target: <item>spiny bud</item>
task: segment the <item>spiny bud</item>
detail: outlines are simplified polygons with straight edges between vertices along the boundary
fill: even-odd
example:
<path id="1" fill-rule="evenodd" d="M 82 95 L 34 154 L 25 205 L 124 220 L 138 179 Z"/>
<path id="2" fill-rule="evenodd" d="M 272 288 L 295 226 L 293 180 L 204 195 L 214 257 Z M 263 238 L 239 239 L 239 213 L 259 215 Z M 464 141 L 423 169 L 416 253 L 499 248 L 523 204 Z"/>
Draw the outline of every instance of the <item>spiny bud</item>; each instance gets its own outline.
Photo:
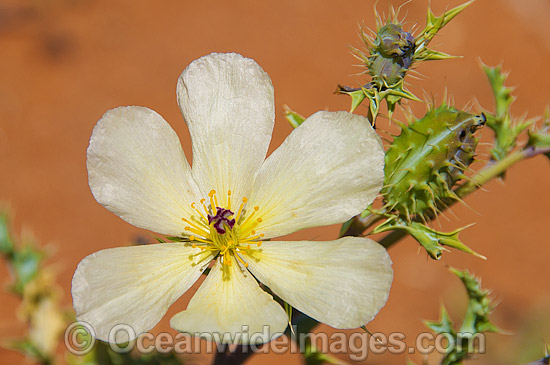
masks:
<path id="1" fill-rule="evenodd" d="M 390 86 L 396 84 L 402 80 L 412 63 L 415 46 L 414 38 L 411 34 L 403 30 L 401 25 L 390 23 L 380 28 L 373 43 L 367 63 L 368 69 L 371 76 L 380 88 L 385 85 Z"/>
<path id="2" fill-rule="evenodd" d="M 402 217 L 410 221 L 415 215 L 422 217 L 429 212 L 436 214 L 438 202 L 448 199 L 458 199 L 452 190 L 457 181 L 464 178 L 464 172 L 473 161 L 478 140 L 474 135 L 475 131 L 485 123 L 486 119 L 484 114 L 476 116 L 445 105 L 438 108 L 432 109 L 421 119 L 414 122 L 407 126 L 403 124 L 401 134 L 395 137 L 385 156 L 385 184 L 381 192 L 384 198 L 387 210 L 394 210 Z"/>

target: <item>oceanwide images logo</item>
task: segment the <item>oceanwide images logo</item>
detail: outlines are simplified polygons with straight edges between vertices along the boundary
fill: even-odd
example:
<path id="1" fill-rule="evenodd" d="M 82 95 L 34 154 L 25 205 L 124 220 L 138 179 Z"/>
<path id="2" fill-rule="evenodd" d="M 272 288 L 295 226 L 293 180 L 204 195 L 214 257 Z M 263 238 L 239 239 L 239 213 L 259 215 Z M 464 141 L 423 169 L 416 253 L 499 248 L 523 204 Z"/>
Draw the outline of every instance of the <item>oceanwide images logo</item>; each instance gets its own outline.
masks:
<path id="1" fill-rule="evenodd" d="M 412 346 L 407 345 L 405 334 L 398 332 L 369 334 L 365 332 L 347 333 L 343 332 L 323 333 L 298 333 L 295 325 L 289 336 L 285 336 L 281 333 L 271 333 L 269 326 L 263 326 L 262 332 L 250 333 L 248 326 L 241 326 L 241 333 L 195 333 L 191 334 L 181 333 L 174 334 L 165 332 L 154 334 L 145 332 L 129 343 L 127 339 L 135 337 L 135 331 L 130 325 L 118 324 L 112 328 L 109 334 L 109 345 L 112 351 L 119 353 L 134 351 L 140 354 L 163 353 L 189 354 L 198 353 L 212 353 L 225 351 L 228 343 L 250 343 L 243 347 L 243 352 L 280 354 L 287 353 L 299 353 L 310 343 L 321 353 L 340 354 L 347 354 L 352 361 L 363 361 L 371 354 L 413 354 L 418 353 L 424 355 L 436 352 L 444 355 L 451 347 L 470 352 L 485 353 L 485 338 L 484 334 L 459 333 L 454 337 L 447 334 L 436 334 L 425 332 L 417 335 Z M 85 322 L 74 322 L 66 329 L 64 338 L 67 349 L 74 355 L 82 356 L 93 351 L 96 343 L 95 331 L 91 325 Z"/>

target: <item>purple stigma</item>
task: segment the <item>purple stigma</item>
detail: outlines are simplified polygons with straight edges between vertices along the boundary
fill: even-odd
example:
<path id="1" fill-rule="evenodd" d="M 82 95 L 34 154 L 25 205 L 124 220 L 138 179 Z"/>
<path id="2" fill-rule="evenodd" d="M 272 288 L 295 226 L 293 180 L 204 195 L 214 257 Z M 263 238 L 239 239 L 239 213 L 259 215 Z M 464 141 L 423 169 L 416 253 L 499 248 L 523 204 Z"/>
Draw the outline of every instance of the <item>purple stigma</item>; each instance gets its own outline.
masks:
<path id="1" fill-rule="evenodd" d="M 216 215 L 212 215 L 208 214 L 207 216 L 209 224 L 215 223 L 213 225 L 219 235 L 226 233 L 225 225 L 230 228 L 228 229 L 232 229 L 235 223 L 235 219 L 229 219 L 234 213 L 228 209 L 224 209 L 219 207 L 217 207 Z"/>

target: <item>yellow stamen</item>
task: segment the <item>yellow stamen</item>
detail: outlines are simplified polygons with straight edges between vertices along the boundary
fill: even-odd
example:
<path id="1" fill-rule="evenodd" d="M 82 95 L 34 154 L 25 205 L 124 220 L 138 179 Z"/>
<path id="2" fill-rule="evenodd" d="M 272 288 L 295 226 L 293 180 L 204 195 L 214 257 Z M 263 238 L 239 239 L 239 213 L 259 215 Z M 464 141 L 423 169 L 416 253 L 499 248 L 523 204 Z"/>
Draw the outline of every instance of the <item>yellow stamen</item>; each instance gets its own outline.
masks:
<path id="1" fill-rule="evenodd" d="M 203 215 L 199 209 L 197 209 L 195 205 L 196 203 L 193 202 L 191 205 L 192 209 L 193 209 L 202 217 L 205 222 L 207 221 L 206 217 Z"/>
<path id="2" fill-rule="evenodd" d="M 202 227 L 197 224 L 194 222 L 185 218 L 181 218 L 182 220 L 190 225 L 194 228 L 200 231 L 202 231 L 206 233 L 205 228 L 207 228 L 203 225 Z"/>
<path id="3" fill-rule="evenodd" d="M 253 229 L 263 220 L 259 217 L 257 220 L 253 220 L 245 229 L 241 231 L 241 235 L 242 237 L 246 237 L 253 234 L 252 232 L 256 233 L 257 232 Z M 244 226 L 244 222 L 243 225 L 241 226 Z"/>
<path id="4" fill-rule="evenodd" d="M 242 258 L 237 254 L 235 254 L 235 256 L 238 260 L 239 261 L 245 266 L 243 267 L 248 267 L 248 263 L 244 262 Z"/>
<path id="5" fill-rule="evenodd" d="M 203 230 L 199 229 L 192 228 L 191 226 L 186 226 L 184 229 L 187 231 L 191 232 L 203 237 L 207 237 L 208 235 L 208 233 Z"/>
<path id="6" fill-rule="evenodd" d="M 210 213 L 209 212 L 209 211 L 206 205 L 205 204 L 205 200 L 204 198 L 200 200 L 200 204 L 201 203 L 206 214 Z M 201 215 L 205 220 L 206 221 L 208 220 L 201 214 Z"/>
<path id="7" fill-rule="evenodd" d="M 208 244 L 211 244 L 211 242 L 201 238 L 195 236 L 191 236 L 189 237 L 190 241 L 196 241 Z"/>
<path id="8" fill-rule="evenodd" d="M 240 216 L 244 206 L 248 200 L 246 197 L 243 197 L 242 200 L 242 202 L 235 217 L 235 221 L 238 223 Z"/>
<path id="9" fill-rule="evenodd" d="M 212 210 L 212 214 L 215 215 L 216 213 L 216 208 L 218 207 L 218 203 L 216 195 L 216 192 L 213 188 L 208 195 L 209 196 Z"/>
<path id="10" fill-rule="evenodd" d="M 245 238 L 240 240 L 240 243 L 246 243 L 255 241 L 264 237 L 264 234 L 259 234 L 259 235 L 248 237 Z"/>
<path id="11" fill-rule="evenodd" d="M 251 219 L 254 215 L 259 209 L 259 207 L 258 206 L 254 206 L 254 210 L 252 212 L 246 219 L 243 223 L 242 226 L 246 225 Z"/>
<path id="12" fill-rule="evenodd" d="M 228 190 L 228 208 L 226 209 L 231 210 L 231 190 Z"/>

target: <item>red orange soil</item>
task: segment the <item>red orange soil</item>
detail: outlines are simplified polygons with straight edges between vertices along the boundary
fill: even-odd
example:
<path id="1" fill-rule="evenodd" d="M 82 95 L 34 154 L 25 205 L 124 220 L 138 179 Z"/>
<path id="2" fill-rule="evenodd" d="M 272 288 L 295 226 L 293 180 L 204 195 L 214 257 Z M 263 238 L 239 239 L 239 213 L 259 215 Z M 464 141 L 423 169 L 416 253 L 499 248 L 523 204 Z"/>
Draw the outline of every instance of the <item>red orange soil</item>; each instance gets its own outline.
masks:
<path id="1" fill-rule="evenodd" d="M 351 75 L 359 71 L 347 45 L 359 46 L 358 23 L 375 26 L 371 1 L 350 0 L 345 2 L 293 1 L 264 2 L 243 0 L 230 2 L 165 1 L 161 2 L 48 0 L 40 2 L 2 1 L 0 13 L 0 201 L 11 206 L 17 233 L 23 227 L 30 229 L 39 241 L 56 250 L 51 260 L 59 272 L 59 283 L 65 291 L 64 304 L 70 306 L 70 281 L 77 263 L 85 256 L 100 249 L 128 244 L 137 235 L 148 234 L 128 225 L 95 202 L 87 186 L 85 153 L 92 127 L 106 110 L 121 105 L 144 105 L 160 112 L 179 134 L 187 156 L 191 157 L 190 140 L 176 103 L 175 92 L 176 78 L 189 62 L 212 51 L 234 51 L 255 59 L 270 75 L 275 85 L 277 116 L 271 152 L 292 130 L 283 117 L 283 103 L 306 115 L 322 109 L 347 110 L 349 99 L 331 94 L 338 83 L 354 86 L 365 79 Z M 512 169 L 505 182 L 495 181 L 466 200 L 470 207 L 456 206 L 453 210 L 460 220 L 447 213 L 451 222 L 441 219 L 442 227 L 451 229 L 478 222 L 461 235 L 467 244 L 490 259 L 486 261 L 458 252 L 446 253 L 440 263 L 429 259 L 413 240 L 406 240 L 390 250 L 394 263 L 395 279 L 388 304 L 368 327 L 372 331 L 406 333 L 408 345 L 414 345 L 414 336 L 425 329 L 420 320 L 438 318 L 441 299 L 453 314 L 459 315 L 465 299 L 460 283 L 446 269 L 446 265 L 473 270 L 500 303 L 492 318 L 497 325 L 515 334 L 489 336 L 488 354 L 479 363 L 513 363 L 520 350 L 525 351 L 526 345 L 542 347 L 542 340 L 550 341 L 549 287 L 550 227 L 549 161 L 539 156 Z M 508 82 L 516 87 L 515 115 L 539 116 L 550 99 L 548 88 L 550 81 L 547 62 L 550 57 L 550 4 L 544 0 L 479 1 L 450 23 L 433 42 L 440 50 L 465 57 L 455 60 L 422 64 L 417 70 L 426 77 L 422 80 L 409 79 L 418 95 L 425 91 L 439 102 L 446 87 L 460 108 L 475 98 L 485 108 L 492 109 L 491 91 L 478 64 L 480 59 L 491 66 L 503 62 L 504 69 L 512 71 Z M 24 327 L 13 316 L 18 302 L 12 295 L 1 291 L 0 339 L 20 335 Z M 427 1 L 414 1 L 406 6 L 407 20 L 423 27 Z M 328 228 L 294 234 L 291 238 L 334 239 L 339 228 Z M 404 364 L 406 355 L 370 355 L 365 363 Z M 0 349 L 2 363 L 22 363 L 23 356 Z M 436 15 L 460 1 L 432 1 Z M 252 359 L 251 363 L 277 362 L 275 355 L 263 355 Z M 1 285 L 8 284 L 6 265 L 0 264 Z M 188 293 L 168 313 L 185 308 Z M 424 113 L 423 105 L 412 105 L 417 117 Z M 154 330 L 170 330 L 166 318 Z M 287 355 L 285 359 L 299 363 L 299 355 Z M 531 319 L 538 307 L 544 315 Z M 484 130 L 485 142 L 492 132 Z M 418 361 L 422 358 L 416 353 L 411 358 Z M 385 10 L 385 0 L 378 7 Z"/>

